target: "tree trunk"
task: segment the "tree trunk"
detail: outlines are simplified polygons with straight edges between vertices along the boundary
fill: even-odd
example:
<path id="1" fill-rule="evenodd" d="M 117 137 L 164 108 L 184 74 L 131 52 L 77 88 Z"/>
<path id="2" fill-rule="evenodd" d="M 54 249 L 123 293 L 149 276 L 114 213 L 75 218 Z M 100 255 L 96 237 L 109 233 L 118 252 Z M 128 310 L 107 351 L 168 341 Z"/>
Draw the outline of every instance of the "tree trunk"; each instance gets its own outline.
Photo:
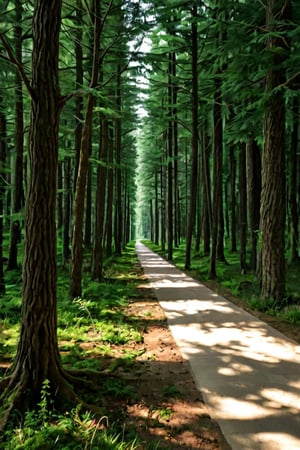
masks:
<path id="1" fill-rule="evenodd" d="M 116 199 L 115 222 L 115 249 L 117 254 L 121 255 L 122 251 L 123 231 L 123 220 L 122 197 L 122 180 L 121 157 L 122 135 L 121 122 L 121 118 L 117 118 L 115 121 L 115 151 L 116 167 L 115 171 L 116 193 Z M 121 78 L 120 76 L 121 68 L 122 67 L 118 66 L 117 71 L 118 72 L 117 77 L 116 104 L 117 111 L 121 112 Z"/>
<path id="2" fill-rule="evenodd" d="M 15 82 L 16 86 L 15 91 L 15 95 L 16 99 L 15 104 L 15 150 L 14 171 L 13 184 L 12 207 L 12 213 L 18 213 L 24 205 L 23 174 L 23 161 L 24 139 L 24 120 L 23 115 L 24 111 L 22 85 L 22 79 L 19 71 L 16 71 Z M 20 242 L 21 235 L 20 230 L 21 226 L 20 222 L 16 220 L 12 216 L 10 231 L 10 240 L 7 270 L 14 270 L 18 268 L 18 250 L 17 243 Z M 17 60 L 22 64 L 22 14 L 23 16 L 22 3 L 20 0 L 15 0 L 15 25 L 14 29 L 15 43 L 15 52 Z"/>
<path id="3" fill-rule="evenodd" d="M 66 157 L 64 161 L 63 167 L 64 171 L 64 194 L 63 205 L 64 203 L 63 212 L 63 265 L 65 266 L 69 260 L 71 254 L 70 245 L 70 227 L 71 205 L 71 161 L 69 157 Z"/>
<path id="4" fill-rule="evenodd" d="M 155 174 L 155 213 L 154 211 L 155 217 L 155 237 L 154 242 L 157 246 L 159 242 L 159 206 L 158 191 L 159 187 L 158 186 L 158 173 L 156 169 Z"/>
<path id="5" fill-rule="evenodd" d="M 83 85 L 83 48 L 82 39 L 83 31 L 82 23 L 83 25 L 82 12 L 83 8 L 82 4 L 82 0 L 76 0 L 76 25 L 77 25 L 75 33 L 76 33 L 75 44 L 76 68 L 76 89 L 81 89 Z M 76 189 L 76 183 L 79 165 L 81 142 L 84 116 L 83 118 L 83 99 L 81 95 L 77 95 L 75 98 L 75 151 L 76 155 L 74 177 L 74 193 Z"/>
<path id="6" fill-rule="evenodd" d="M 165 183 L 166 177 L 166 171 L 164 163 L 164 161 L 162 161 L 161 171 L 160 175 L 161 181 L 161 229 L 161 246 L 162 252 L 165 252 L 166 236 L 166 181 Z"/>
<path id="7" fill-rule="evenodd" d="M 241 144 L 240 152 L 239 157 L 239 193 L 240 205 L 239 204 L 240 217 L 240 270 L 242 274 L 246 273 L 246 247 L 247 239 L 246 241 L 247 229 L 247 191 L 246 168 L 246 149 L 244 144 Z"/>
<path id="8" fill-rule="evenodd" d="M 58 160 L 57 179 L 57 186 L 58 190 L 57 199 L 57 229 L 60 230 L 62 226 L 63 222 L 63 191 L 62 193 L 63 187 L 63 173 L 62 162 Z"/>
<path id="9" fill-rule="evenodd" d="M 90 141 L 92 130 L 93 109 L 95 105 L 95 98 L 93 94 L 89 92 L 87 101 L 86 114 L 82 134 L 80 152 L 80 157 L 76 185 L 74 212 L 74 222 L 72 242 L 72 261 L 70 287 L 70 294 L 71 298 L 80 297 L 82 292 L 81 282 L 82 276 L 83 254 L 83 230 L 84 212 L 85 194 L 86 180 L 88 171 L 89 161 Z M 99 10 L 100 6 L 99 2 L 95 1 L 91 13 L 94 23 L 93 63 L 90 87 L 92 88 L 96 87 L 98 81 L 99 67 L 99 47 L 101 28 L 100 17 Z"/>
<path id="10" fill-rule="evenodd" d="M 230 222 L 231 248 L 232 253 L 237 251 L 237 247 L 236 224 L 236 164 L 234 152 L 234 146 L 231 144 L 229 148 L 229 154 L 230 176 L 230 190 L 231 220 Z"/>
<path id="11" fill-rule="evenodd" d="M 192 158 L 190 194 L 190 205 L 188 217 L 188 222 L 186 240 L 185 269 L 189 270 L 191 266 L 191 254 L 192 240 L 195 224 L 198 193 L 198 70 L 197 66 L 198 58 L 198 50 L 197 39 L 198 41 L 196 20 L 197 12 L 197 6 L 193 6 L 192 17 L 192 97 L 191 101 L 192 103 Z"/>
<path id="12" fill-rule="evenodd" d="M 95 207 L 96 209 L 95 217 L 96 215 L 94 235 L 93 257 L 92 278 L 101 281 L 103 278 L 103 266 L 104 260 L 103 243 L 104 229 L 105 207 L 107 173 L 106 167 L 103 163 L 107 160 L 108 134 L 108 121 L 102 116 L 101 121 L 99 141 L 100 141 L 98 155 L 99 163 L 97 169 L 97 178 L 96 201 Z"/>
<path id="13" fill-rule="evenodd" d="M 113 166 L 113 130 L 112 126 L 109 126 L 109 131 L 108 154 L 108 170 L 107 179 L 108 177 L 107 184 L 107 197 L 106 220 L 106 256 L 109 257 L 112 255 L 112 229 L 113 225 L 112 222 L 113 200 L 114 173 Z"/>
<path id="14" fill-rule="evenodd" d="M 260 219 L 260 206 L 261 184 L 261 158 L 259 146 L 252 136 L 246 146 L 247 174 L 247 190 L 249 225 L 251 236 L 251 243 L 250 266 L 253 271 L 256 271 L 257 265 L 257 250 L 258 234 Z"/>
<path id="15" fill-rule="evenodd" d="M 294 262 L 299 260 L 298 243 L 299 245 L 299 215 L 297 197 L 297 193 L 299 162 L 297 153 L 298 151 L 299 120 L 299 100 L 296 96 L 293 101 L 293 126 L 291 140 L 291 150 L 290 173 L 290 191 L 289 200 L 291 216 L 291 261 Z"/>
<path id="16" fill-rule="evenodd" d="M 266 27 L 270 32 L 267 42 L 266 51 L 270 59 L 270 66 L 267 70 L 265 87 L 267 99 L 264 120 L 264 135 L 265 139 L 262 166 L 261 222 L 260 224 L 262 236 L 261 261 L 262 278 L 261 283 L 261 293 L 263 298 L 272 298 L 279 303 L 285 295 L 285 243 L 284 234 L 285 228 L 286 192 L 285 185 L 286 181 L 285 166 L 285 101 L 282 89 L 275 89 L 285 81 L 285 75 L 283 64 L 287 54 L 286 39 L 277 35 L 279 28 L 282 32 L 282 23 L 277 25 L 275 21 L 281 21 L 288 18 L 288 10 L 290 6 L 290 0 L 268 0 L 266 8 Z M 281 51 L 272 52 L 273 48 L 280 48 Z"/>
<path id="17" fill-rule="evenodd" d="M 213 183 L 212 228 L 212 237 L 210 261 L 209 278 L 213 279 L 216 278 L 217 245 L 220 238 L 219 228 L 220 226 L 220 207 L 222 204 L 222 174 L 223 144 L 223 130 L 222 119 L 221 96 L 221 82 L 217 74 L 216 82 L 213 115 L 214 126 L 213 149 Z"/>
<path id="18" fill-rule="evenodd" d="M 57 341 L 57 309 L 56 286 L 57 271 L 56 258 L 56 227 L 55 218 L 56 196 L 56 177 L 58 154 L 58 132 L 59 116 L 62 104 L 58 83 L 58 41 L 60 25 L 61 0 L 36 0 L 33 22 L 33 41 L 32 64 L 33 71 L 32 88 L 32 106 L 29 142 L 30 178 L 29 182 L 26 209 L 26 232 L 23 271 L 23 296 L 20 338 L 12 374 L 1 382 L 11 391 L 15 389 L 15 400 L 10 395 L 10 404 L 2 418 L 1 427 L 5 426 L 12 404 L 22 411 L 40 401 L 40 390 L 45 379 L 49 379 L 56 387 L 62 383 L 62 370 Z"/>
<path id="19" fill-rule="evenodd" d="M 174 224 L 174 205 L 173 201 L 174 195 L 173 196 L 174 188 L 173 181 L 174 137 L 173 129 L 174 123 L 174 118 L 173 114 L 174 110 L 173 100 L 174 78 L 173 74 L 175 69 L 176 62 L 175 57 L 175 52 L 169 53 L 168 74 L 168 119 L 167 142 L 167 156 L 168 154 L 167 163 L 167 200 L 168 198 L 167 207 L 167 216 L 168 220 L 167 225 L 167 250 L 168 252 L 167 257 L 169 261 L 172 261 L 173 257 Z"/>
<path id="20" fill-rule="evenodd" d="M 209 165 L 210 148 L 209 139 L 207 135 L 206 129 L 204 127 L 203 132 L 203 137 L 202 160 L 202 177 L 203 181 L 202 186 L 202 196 L 203 214 L 202 218 L 203 240 L 203 247 L 204 255 L 208 256 L 210 253 L 210 244 L 211 230 L 212 216 L 211 193 L 211 185 Z"/>
<path id="21" fill-rule="evenodd" d="M 1 175 L 0 182 L 0 296 L 6 293 L 5 292 L 4 266 L 3 261 L 3 198 L 5 194 L 6 183 L 5 182 L 5 176 L 6 154 L 6 142 L 7 138 L 6 131 L 6 118 L 3 112 L 2 98 L 0 95 L 0 177 Z"/>

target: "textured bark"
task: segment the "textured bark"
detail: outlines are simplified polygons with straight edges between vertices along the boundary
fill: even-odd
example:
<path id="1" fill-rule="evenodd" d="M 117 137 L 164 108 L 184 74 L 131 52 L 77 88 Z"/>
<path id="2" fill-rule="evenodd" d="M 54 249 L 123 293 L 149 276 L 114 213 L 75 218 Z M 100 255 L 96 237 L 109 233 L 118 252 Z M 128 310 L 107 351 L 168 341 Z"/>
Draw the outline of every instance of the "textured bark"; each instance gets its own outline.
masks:
<path id="1" fill-rule="evenodd" d="M 56 177 L 58 154 L 58 129 L 59 117 L 62 104 L 58 83 L 58 40 L 60 25 L 61 0 L 37 0 L 33 19 L 32 88 L 31 119 L 29 141 L 30 176 L 26 207 L 26 232 L 23 269 L 23 288 L 22 317 L 19 343 L 12 373 L 9 377 L 2 380 L 0 388 L 7 387 L 4 395 L 9 392 L 9 406 L 2 416 L 0 427 L 5 426 L 10 410 L 15 406 L 21 411 L 35 404 L 40 398 L 40 390 L 45 379 L 49 379 L 53 387 L 62 387 L 67 385 L 63 376 L 57 341 L 57 309 L 56 286 L 57 271 L 56 262 L 56 228 L 55 217 L 56 195 Z"/>
<path id="2" fill-rule="evenodd" d="M 287 55 L 286 40 L 272 33 L 268 36 L 266 50 L 270 58 L 270 66 L 266 74 L 266 94 L 268 98 L 265 110 L 264 125 L 264 136 L 265 140 L 262 164 L 261 224 L 262 239 L 261 258 L 261 273 L 262 277 L 261 284 L 261 293 L 264 298 L 272 298 L 279 302 L 285 297 L 285 243 L 284 234 L 285 228 L 286 192 L 285 185 L 286 181 L 285 164 L 285 100 L 282 90 L 276 88 L 285 81 L 285 74 L 282 64 Z M 266 8 L 266 26 L 269 31 L 282 31 L 282 24 L 276 24 L 276 20 L 281 21 L 287 18 L 290 2 L 285 0 L 268 0 Z M 272 48 L 281 48 L 280 52 L 272 52 Z"/>

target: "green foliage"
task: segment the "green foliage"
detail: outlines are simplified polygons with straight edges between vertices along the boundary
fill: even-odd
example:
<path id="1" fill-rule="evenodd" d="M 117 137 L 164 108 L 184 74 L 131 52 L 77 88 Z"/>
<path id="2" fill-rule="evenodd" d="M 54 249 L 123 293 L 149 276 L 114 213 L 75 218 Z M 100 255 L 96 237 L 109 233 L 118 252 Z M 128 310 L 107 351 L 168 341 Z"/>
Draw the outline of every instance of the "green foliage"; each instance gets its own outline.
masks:
<path id="1" fill-rule="evenodd" d="M 83 296 L 70 301 L 66 287 L 69 283 L 68 272 L 59 269 L 58 278 L 58 337 L 62 362 L 66 368 L 81 369 L 84 377 L 84 371 L 95 373 L 105 370 L 106 374 L 102 387 L 96 395 L 92 392 L 84 392 L 84 400 L 94 403 L 101 403 L 101 396 L 109 395 L 124 399 L 133 399 L 136 391 L 121 377 L 110 379 L 108 375 L 119 370 L 129 371 L 138 356 L 143 353 L 145 349 L 131 348 L 130 343 L 138 344 L 142 342 L 142 330 L 145 326 L 140 320 L 127 316 L 124 309 L 128 303 L 128 299 L 134 294 L 135 285 L 140 282 L 134 244 L 131 244 L 121 257 L 113 257 L 108 263 L 110 278 L 104 283 L 90 281 L 89 274 L 85 274 Z M 41 397 L 35 411 L 27 411 L 21 423 L 19 417 L 6 433 L 4 446 L 0 445 L 4 450 L 21 449 L 50 449 L 54 448 L 73 449 L 136 449 L 139 444 L 135 437 L 135 431 L 125 429 L 121 432 L 122 424 L 111 424 L 106 416 L 97 422 L 91 414 L 77 409 L 61 414 L 56 411 L 52 399 L 51 387 L 48 380 L 45 380 L 41 392 Z M 19 283 L 11 283 L 11 288 L 1 300 L 3 318 L 0 328 L 0 356 L 2 360 L 12 361 L 18 343 L 21 299 L 15 295 L 20 289 Z M 130 347 L 120 350 L 119 346 L 128 343 Z"/>
<path id="2" fill-rule="evenodd" d="M 164 390 L 164 396 L 170 398 L 174 398 L 181 397 L 181 393 L 180 391 L 176 386 L 170 385 L 171 386 L 167 386 Z"/>
<path id="3" fill-rule="evenodd" d="M 41 408 L 34 413 L 31 412 L 26 414 L 23 426 L 17 429 L 9 430 L 7 434 L 7 442 L 5 445 L 5 450 L 23 449 L 38 450 L 51 450 L 54 448 L 60 448 L 66 450 L 102 449 L 121 450 L 133 450 L 138 448 L 138 442 L 136 438 L 126 440 L 125 433 L 118 432 L 110 425 L 106 416 L 105 416 L 96 421 L 90 412 L 81 412 L 80 405 L 69 412 L 66 411 L 64 415 L 52 415 L 48 412 L 45 422 L 44 420 L 47 404 L 45 398 L 42 402 Z M 0 443 L 0 448 L 3 448 Z"/>

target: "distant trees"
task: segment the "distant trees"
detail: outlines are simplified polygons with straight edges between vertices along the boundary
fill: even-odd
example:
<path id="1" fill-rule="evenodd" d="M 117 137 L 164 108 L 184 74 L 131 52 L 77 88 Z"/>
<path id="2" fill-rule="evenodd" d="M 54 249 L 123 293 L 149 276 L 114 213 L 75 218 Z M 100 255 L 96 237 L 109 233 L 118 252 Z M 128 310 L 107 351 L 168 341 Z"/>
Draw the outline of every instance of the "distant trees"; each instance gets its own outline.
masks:
<path id="1" fill-rule="evenodd" d="M 270 1 L 253 3 L 221 0 L 217 2 L 192 3 L 189 7 L 183 3 L 155 5 L 155 13 L 160 25 L 155 25 L 151 36 L 152 48 L 146 59 L 149 65 L 147 111 L 141 137 L 141 167 L 145 212 L 141 224 L 143 230 L 153 230 L 153 224 L 159 222 L 159 236 L 163 249 L 165 245 L 164 233 L 176 246 L 174 230 L 176 223 L 174 216 L 170 222 L 171 203 L 174 211 L 178 211 L 180 218 L 179 236 L 186 241 L 186 269 L 191 266 L 194 252 L 210 253 L 209 277 L 216 278 L 216 260 L 224 260 L 223 245 L 230 238 L 232 251 L 240 250 L 240 269 L 243 273 L 249 270 L 257 271 L 261 281 L 262 295 L 280 302 L 285 294 L 284 266 L 291 241 L 293 258 L 297 258 L 299 195 L 297 185 L 299 169 L 297 156 L 299 123 L 297 81 L 299 77 L 293 61 L 299 49 L 299 9 L 295 2 Z M 170 85 L 167 68 L 170 51 L 176 48 L 176 80 L 177 92 L 176 105 L 171 105 L 176 110 L 178 154 L 166 153 L 168 126 L 167 89 Z M 165 175 L 159 177 L 154 174 L 164 174 L 170 161 L 178 163 L 178 177 L 175 182 L 179 193 L 178 200 L 169 193 L 171 185 L 165 183 Z M 195 56 L 191 49 L 192 38 L 191 29 L 197 23 L 197 85 L 193 85 L 192 62 Z M 199 156 L 197 167 L 192 167 L 195 160 L 195 136 L 194 132 L 195 104 L 196 104 Z M 165 19 L 169 13 L 175 20 L 176 38 L 172 35 Z M 290 210 L 286 209 L 286 185 L 289 189 Z M 284 168 L 291 155 L 293 161 L 288 172 Z M 197 8 L 197 21 L 190 13 Z M 291 239 L 287 239 L 290 223 L 292 231 Z M 192 213 L 194 203 L 196 207 L 195 222 Z M 196 171 L 199 175 L 198 181 L 194 183 Z M 292 113 L 285 114 L 286 105 Z M 167 238 L 168 248 L 172 243 Z M 191 244 L 195 247 L 191 253 Z"/>

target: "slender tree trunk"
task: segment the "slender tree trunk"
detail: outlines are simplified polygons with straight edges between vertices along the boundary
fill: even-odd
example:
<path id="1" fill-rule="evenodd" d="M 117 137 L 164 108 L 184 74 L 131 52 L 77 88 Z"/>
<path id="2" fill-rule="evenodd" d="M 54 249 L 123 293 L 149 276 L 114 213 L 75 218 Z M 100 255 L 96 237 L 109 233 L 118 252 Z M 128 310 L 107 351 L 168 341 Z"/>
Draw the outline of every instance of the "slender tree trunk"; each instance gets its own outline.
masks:
<path id="1" fill-rule="evenodd" d="M 58 160 L 57 180 L 57 186 L 58 190 L 57 199 L 57 228 L 60 230 L 62 226 L 63 222 L 63 195 L 62 191 L 63 187 L 63 183 L 62 179 L 63 175 L 62 162 Z"/>
<path id="2" fill-rule="evenodd" d="M 82 0 L 76 0 L 76 34 L 75 45 L 76 67 L 76 89 L 81 89 L 83 85 L 83 48 L 82 41 L 83 29 L 82 25 L 83 21 L 82 16 L 82 8 L 83 10 Z M 74 187 L 74 193 L 76 189 L 76 182 L 77 178 L 80 155 L 81 142 L 84 116 L 83 118 L 83 99 L 81 95 L 77 95 L 75 98 L 75 150 L 76 156 L 75 165 L 74 180 L 75 180 Z"/>
<path id="3" fill-rule="evenodd" d="M 236 213 L 236 164 L 233 145 L 230 145 L 229 150 L 229 154 L 230 176 L 230 202 L 231 218 L 230 225 L 231 234 L 230 232 L 231 238 L 231 251 L 236 253 L 237 249 L 236 223 L 237 222 Z"/>
<path id="4" fill-rule="evenodd" d="M 165 183 L 166 177 L 166 170 L 164 164 L 164 160 L 162 163 L 160 176 L 161 178 L 161 230 L 161 246 L 162 252 L 165 252 L 166 238 L 166 181 Z"/>
<path id="5" fill-rule="evenodd" d="M 249 224 L 251 236 L 251 245 L 250 266 L 253 271 L 256 271 L 257 265 L 257 250 L 258 234 L 260 219 L 260 206 L 261 184 L 261 158 L 259 146 L 252 136 L 246 146 L 247 172 L 247 190 L 248 206 Z"/>
<path id="6" fill-rule="evenodd" d="M 247 229 L 247 191 L 246 168 L 246 149 L 243 143 L 240 148 L 239 159 L 239 180 L 240 204 L 239 206 L 240 216 L 240 269 L 242 274 L 246 273 L 246 247 L 247 239 L 246 241 Z"/>
<path id="7" fill-rule="evenodd" d="M 211 230 L 212 216 L 211 193 L 211 186 L 210 175 L 209 162 L 210 150 L 209 139 L 207 135 L 205 128 L 203 131 L 203 138 L 202 161 L 202 177 L 203 181 L 202 186 L 202 194 L 203 216 L 202 220 L 203 238 L 203 247 L 204 255 L 210 255 L 210 244 Z"/>
<path id="8" fill-rule="evenodd" d="M 93 109 L 96 103 L 94 95 L 89 92 L 87 101 L 86 114 L 82 134 L 80 152 L 80 156 L 76 186 L 74 210 L 74 222 L 72 242 L 72 261 L 70 287 L 70 294 L 71 298 L 80 297 L 82 290 L 81 284 L 83 259 L 83 229 L 84 213 L 85 191 L 89 161 L 90 141 L 92 130 Z M 98 81 L 99 67 L 99 48 L 101 27 L 100 18 L 100 3 L 95 1 L 93 5 L 92 15 L 94 22 L 93 64 L 91 81 L 90 86 L 92 88 L 96 87 Z"/>
<path id="9" fill-rule="evenodd" d="M 100 163 L 97 168 L 97 178 L 96 201 L 96 215 L 94 235 L 93 256 L 93 260 L 92 275 L 94 279 L 101 281 L 103 278 L 104 252 L 103 247 L 104 227 L 105 209 L 106 188 L 107 174 L 107 170 L 103 162 L 107 160 L 108 134 L 108 122 L 103 116 L 101 120 L 98 156 Z"/>
<path id="10" fill-rule="evenodd" d="M 122 135 L 121 122 L 121 118 L 117 118 L 115 121 L 115 128 L 116 132 L 115 145 L 116 171 L 115 169 L 116 195 L 116 199 L 115 222 L 115 249 L 117 254 L 121 256 L 122 250 L 123 232 L 123 220 L 122 197 L 122 180 L 121 157 Z M 121 112 L 121 78 L 120 76 L 121 68 L 122 67 L 118 66 L 117 84 L 116 99 L 116 105 L 117 111 Z"/>
<path id="11" fill-rule="evenodd" d="M 168 76 L 168 117 L 167 144 L 167 153 L 168 157 L 167 164 L 167 194 L 168 198 L 167 207 L 167 217 L 168 219 L 167 228 L 168 253 L 167 257 L 170 262 L 173 258 L 174 225 L 174 201 L 173 203 L 174 195 L 173 175 L 174 173 L 173 167 L 174 151 L 174 127 L 174 109 L 173 100 L 174 78 L 173 73 L 174 75 L 175 66 L 176 62 L 175 57 L 175 52 L 169 53 Z"/>
<path id="12" fill-rule="evenodd" d="M 157 246 L 159 242 L 159 207 L 158 188 L 159 190 L 158 183 L 158 173 L 156 169 L 155 174 L 155 217 L 155 237 L 154 242 Z"/>
<path id="13" fill-rule="evenodd" d="M 64 161 L 63 167 L 64 171 L 64 194 L 63 205 L 64 203 L 63 212 L 63 265 L 66 265 L 71 255 L 70 244 L 70 227 L 71 205 L 71 161 L 69 157 L 66 157 Z"/>
<path id="14" fill-rule="evenodd" d="M 112 255 L 112 230 L 113 226 L 112 222 L 113 206 L 113 191 L 114 181 L 113 158 L 113 130 L 112 126 L 109 126 L 109 130 L 108 153 L 108 170 L 107 179 L 108 177 L 107 184 L 107 198 L 106 221 L 106 256 L 109 257 Z"/>
<path id="15" fill-rule="evenodd" d="M 6 118 L 3 111 L 2 98 L 0 95 L 0 177 L 1 175 L 0 182 L 0 295 L 1 297 L 5 292 L 4 266 L 3 261 L 3 198 L 5 194 L 6 183 L 5 182 L 5 176 L 6 154 L 6 142 L 7 138 L 6 127 Z"/>
<path id="16" fill-rule="evenodd" d="M 291 150 L 290 173 L 290 193 L 289 200 L 291 216 L 291 261 L 294 262 L 299 260 L 298 243 L 299 245 L 299 215 L 297 197 L 298 173 L 299 168 L 298 147 L 299 125 L 299 100 L 296 96 L 293 101 L 293 126 L 291 140 Z"/>
<path id="17" fill-rule="evenodd" d="M 198 70 L 197 66 L 198 58 L 198 47 L 197 42 L 198 42 L 196 18 L 197 16 L 197 7 L 195 4 L 192 11 L 192 100 L 192 162 L 191 175 L 190 198 L 190 206 L 189 210 L 187 231 L 186 240 L 185 269 L 189 270 L 191 267 L 191 254 L 192 240 L 195 223 L 197 206 L 198 190 Z"/>
<path id="18" fill-rule="evenodd" d="M 285 100 L 282 90 L 276 88 L 285 81 L 285 74 L 282 64 L 287 54 L 287 40 L 277 34 L 282 28 L 282 23 L 276 25 L 276 21 L 282 21 L 289 18 L 289 9 L 291 4 L 289 0 L 268 0 L 266 7 L 266 26 L 270 33 L 268 37 L 266 49 L 271 60 L 271 67 L 267 69 L 265 87 L 267 99 L 264 120 L 264 135 L 265 139 L 262 166 L 261 222 L 262 241 L 261 256 L 262 267 L 261 292 L 263 298 L 272 298 L 279 303 L 285 295 L 285 243 L 284 234 L 285 230 L 286 192 L 285 185 L 286 181 L 285 164 Z M 272 48 L 281 49 L 281 51 L 271 52 Z"/>
<path id="19" fill-rule="evenodd" d="M 221 82 L 217 75 L 216 82 L 214 105 L 213 113 L 214 133 L 213 142 L 214 140 L 213 149 L 213 195 L 212 218 L 212 237 L 210 261 L 209 278 L 213 279 L 216 278 L 216 271 L 217 249 L 218 241 L 220 238 L 219 227 L 220 229 L 220 208 L 222 204 L 222 174 L 223 144 L 223 130 L 222 119 L 221 96 Z"/>
<path id="20" fill-rule="evenodd" d="M 93 201 L 92 196 L 92 168 L 90 163 L 89 162 L 88 167 L 86 186 L 86 191 L 85 212 L 84 235 L 84 247 L 90 249 L 92 244 L 92 205 Z M 89 153 L 91 154 L 91 141 L 89 146 L 90 148 Z"/>
<path id="21" fill-rule="evenodd" d="M 14 171 L 13 184 L 12 207 L 12 213 L 18 213 L 24 205 L 23 172 L 24 131 L 24 120 L 23 116 L 24 112 L 22 85 L 22 80 L 19 71 L 16 71 L 15 80 L 15 135 L 15 150 Z M 7 268 L 9 270 L 13 270 L 18 268 L 18 249 L 17 245 L 20 241 L 21 237 L 21 223 L 17 220 L 13 219 L 11 220 L 9 254 Z M 15 0 L 15 25 L 14 29 L 15 43 L 15 52 L 17 60 L 22 64 L 22 18 L 23 12 L 21 0 Z"/>

